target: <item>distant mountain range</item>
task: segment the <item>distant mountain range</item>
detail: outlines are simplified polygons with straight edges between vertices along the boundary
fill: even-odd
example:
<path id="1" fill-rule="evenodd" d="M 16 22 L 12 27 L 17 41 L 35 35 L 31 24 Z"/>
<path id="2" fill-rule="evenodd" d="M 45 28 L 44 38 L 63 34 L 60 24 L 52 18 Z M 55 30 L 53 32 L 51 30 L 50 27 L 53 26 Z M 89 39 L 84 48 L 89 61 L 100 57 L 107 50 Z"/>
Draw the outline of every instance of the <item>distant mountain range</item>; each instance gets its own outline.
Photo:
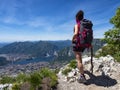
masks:
<path id="1" fill-rule="evenodd" d="M 1 48 L 6 45 L 10 43 L 0 42 L 0 48 Z"/>
<path id="2" fill-rule="evenodd" d="M 0 49 L 0 57 L 5 56 L 6 56 L 8 60 L 8 56 L 11 57 L 12 57 L 17 60 L 17 59 L 22 59 L 22 57 L 25 59 L 29 59 L 34 57 L 35 58 L 39 58 L 44 57 L 49 58 L 50 56 L 50 60 L 52 56 L 52 60 L 56 60 L 58 61 L 62 60 L 66 60 L 74 58 L 74 55 L 72 49 L 72 44 L 70 40 L 65 40 L 63 41 L 44 41 L 28 42 L 30 41 L 22 42 L 16 42 L 5 45 L 3 45 Z M 100 42 L 102 41 L 99 39 L 95 39 L 93 40 L 94 52 L 96 51 L 103 46 L 104 42 Z M 23 56 L 24 54 L 24 58 Z M 19 55 L 19 58 L 18 57 Z"/>

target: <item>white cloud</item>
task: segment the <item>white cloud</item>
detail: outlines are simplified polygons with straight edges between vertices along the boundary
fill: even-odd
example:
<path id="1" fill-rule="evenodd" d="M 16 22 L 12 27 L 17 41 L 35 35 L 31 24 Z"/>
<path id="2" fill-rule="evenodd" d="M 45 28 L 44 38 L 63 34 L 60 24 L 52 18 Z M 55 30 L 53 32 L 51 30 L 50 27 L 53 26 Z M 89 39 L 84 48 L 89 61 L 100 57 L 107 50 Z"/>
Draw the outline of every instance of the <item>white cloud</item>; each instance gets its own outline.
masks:
<path id="1" fill-rule="evenodd" d="M 100 19 L 92 20 L 94 26 L 101 26 L 103 24 L 109 24 L 109 21 L 104 18 L 102 19 Z"/>
<path id="2" fill-rule="evenodd" d="M 32 4 L 33 5 L 34 0 L 20 0 L 22 1 L 14 0 L 10 0 L 12 1 L 6 0 L 0 0 L 0 15 L 4 14 L 0 18 L 0 23 L 6 25 L 4 28 L 5 29 L 0 28 L 0 30 L 5 30 L 0 32 L 0 40 L 58 40 L 71 39 L 73 34 L 73 29 L 75 22 L 75 20 L 74 22 L 76 12 L 80 9 L 83 9 L 85 12 L 86 17 L 90 18 L 92 21 L 94 25 L 94 36 L 95 38 L 100 37 L 98 38 L 103 37 L 104 32 L 111 28 L 111 26 L 107 24 L 109 24 L 109 18 L 110 18 L 112 14 L 111 14 L 116 8 L 116 7 L 120 5 L 120 3 L 114 4 L 109 10 L 109 5 L 108 7 L 106 6 L 105 8 L 101 7 L 102 1 L 100 3 L 96 1 L 87 2 L 89 1 L 80 2 L 80 0 L 76 5 L 66 12 L 64 10 L 55 16 L 49 16 L 49 13 L 48 16 L 41 15 L 37 16 L 38 13 L 33 13 L 34 10 L 33 6 L 31 7 Z M 19 25 L 22 27 L 16 29 L 13 27 L 17 27 L 15 26 Z M 110 2 L 106 3 L 103 4 L 109 4 Z M 84 4 L 84 2 L 86 4 L 86 8 Z M 100 9 L 95 9 L 98 8 Z M 102 13 L 97 13 L 100 12 Z M 32 10 L 30 9 L 32 8 Z M 40 10 L 39 8 L 38 10 Z M 20 13 L 19 11 L 20 9 Z M 25 14 L 25 18 L 24 16 Z M 99 8 L 100 7 L 102 8 Z M 103 10 L 105 11 L 102 11 Z"/>
<path id="3" fill-rule="evenodd" d="M 93 32 L 94 36 L 94 38 L 103 38 L 104 37 L 104 33 L 113 27 L 111 26 L 107 25 L 109 26 L 98 28 L 100 27 L 96 28 Z"/>
<path id="4" fill-rule="evenodd" d="M 5 35 L 4 36 L 0 36 L 1 37 L 0 40 L 1 41 L 31 41 L 44 40 L 62 40 L 71 39 L 72 36 L 68 35 L 70 34 L 65 33 L 61 34 L 55 33 L 41 33 L 30 35 L 24 35 L 23 33 L 23 36 L 21 32 L 21 34 L 9 34 L 9 33 Z"/>

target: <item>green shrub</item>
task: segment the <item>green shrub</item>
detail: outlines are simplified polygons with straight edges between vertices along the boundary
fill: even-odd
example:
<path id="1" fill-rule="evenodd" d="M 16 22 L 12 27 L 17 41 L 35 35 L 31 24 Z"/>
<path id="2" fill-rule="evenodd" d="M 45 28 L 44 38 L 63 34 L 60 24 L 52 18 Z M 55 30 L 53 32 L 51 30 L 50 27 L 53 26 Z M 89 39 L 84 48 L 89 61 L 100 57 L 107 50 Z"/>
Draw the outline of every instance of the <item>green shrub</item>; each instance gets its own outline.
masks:
<path id="1" fill-rule="evenodd" d="M 40 73 L 36 72 L 34 72 L 34 73 L 30 75 L 29 81 L 32 87 L 30 87 L 36 89 L 38 85 L 39 86 L 41 84 L 42 78 Z"/>
<path id="2" fill-rule="evenodd" d="M 29 76 L 25 74 L 21 73 L 17 75 L 19 76 L 16 77 L 16 81 L 19 83 L 21 83 L 25 82 L 29 80 L 30 76 Z"/>
<path id="3" fill-rule="evenodd" d="M 55 69 L 54 72 L 55 74 L 59 73 L 60 69 Z"/>
<path id="4" fill-rule="evenodd" d="M 50 76 L 51 80 L 51 81 L 50 83 L 51 87 L 56 86 L 56 85 L 58 81 L 57 82 L 58 79 L 56 74 L 52 72 Z"/>
<path id="5" fill-rule="evenodd" d="M 104 41 L 108 44 L 105 49 L 103 48 L 102 52 L 104 53 L 101 55 L 105 55 L 108 54 L 112 56 L 118 61 L 120 61 L 120 7 L 118 7 L 114 16 L 110 19 L 110 23 L 114 25 L 112 29 L 110 29 L 104 33 L 105 37 L 103 38 L 103 42 Z"/>
<path id="6" fill-rule="evenodd" d="M 110 44 L 107 44 L 109 45 L 103 46 L 101 51 L 99 51 L 99 53 L 96 57 L 104 56 L 109 55 L 110 55 L 116 59 L 114 60 L 118 60 L 116 61 L 120 62 L 120 52 L 119 47 L 116 46 L 116 47 Z"/>
<path id="7" fill-rule="evenodd" d="M 62 73 L 62 74 L 67 75 L 68 75 L 68 74 L 72 69 L 71 68 L 67 68 L 63 70 Z"/>
<path id="8" fill-rule="evenodd" d="M 20 90 L 21 84 L 17 83 L 14 83 L 12 87 L 12 90 Z"/>
<path id="9" fill-rule="evenodd" d="M 55 72 L 47 68 L 44 68 L 40 70 L 40 72 L 43 78 L 48 77 L 50 77 L 51 81 L 50 83 L 51 87 L 55 86 L 57 83 L 57 76 Z"/>
<path id="10" fill-rule="evenodd" d="M 119 51 L 114 55 L 115 61 L 116 59 L 119 63 L 120 61 L 120 51 Z"/>
<path id="11" fill-rule="evenodd" d="M 76 60 L 72 60 L 69 64 L 69 67 L 74 69 L 78 66 L 75 64 L 77 64 Z"/>
<path id="12" fill-rule="evenodd" d="M 49 77 L 50 77 L 51 73 L 52 73 L 50 69 L 46 68 L 42 68 L 39 73 L 41 73 L 42 77 L 42 78 Z"/>
<path id="13" fill-rule="evenodd" d="M 29 90 L 34 90 L 38 89 L 41 85 L 43 79 L 47 77 L 50 78 L 50 82 L 48 83 L 50 83 L 50 87 L 53 87 L 57 85 L 58 79 L 56 74 L 55 71 L 53 71 L 47 68 L 44 68 L 39 71 L 34 72 L 29 75 L 28 75 L 21 73 L 15 78 L 6 76 L 2 77 L 2 80 L 1 78 L 0 83 L 4 84 L 7 83 L 13 83 L 12 90 L 20 90 L 21 86 L 22 85 L 26 82 L 28 82 L 30 85 L 31 89 Z"/>
<path id="14" fill-rule="evenodd" d="M 30 80 L 29 80 L 31 84 L 33 89 L 35 89 L 40 86 L 40 85 L 42 82 L 43 78 L 49 77 L 51 79 L 50 84 L 51 87 L 56 86 L 58 78 L 57 80 L 57 76 L 55 72 L 47 68 L 44 68 L 42 69 L 41 70 L 34 73 L 30 75 Z"/>
<path id="15" fill-rule="evenodd" d="M 0 83 L 4 84 L 7 83 L 14 83 L 16 81 L 15 78 L 7 76 L 3 76 L 1 80 L 0 79 Z"/>

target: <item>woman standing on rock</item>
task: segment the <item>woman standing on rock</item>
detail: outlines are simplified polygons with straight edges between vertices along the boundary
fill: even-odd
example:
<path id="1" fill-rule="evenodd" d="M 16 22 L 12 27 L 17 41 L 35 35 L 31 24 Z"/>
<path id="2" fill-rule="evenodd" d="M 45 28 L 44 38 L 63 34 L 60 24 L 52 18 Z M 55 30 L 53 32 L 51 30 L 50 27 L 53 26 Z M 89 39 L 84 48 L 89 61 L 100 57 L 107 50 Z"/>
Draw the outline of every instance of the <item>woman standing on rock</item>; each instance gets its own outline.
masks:
<path id="1" fill-rule="evenodd" d="M 76 44 L 76 38 L 79 32 L 78 28 L 78 24 L 80 24 L 80 21 L 84 19 L 84 13 L 81 9 L 76 15 L 76 23 L 74 27 L 74 33 L 73 37 L 72 42 L 74 45 L 73 46 L 73 50 L 75 54 L 77 61 L 77 65 L 80 72 L 80 78 L 79 76 L 78 81 L 81 83 L 85 83 L 86 81 L 86 79 L 84 73 L 82 61 L 82 57 L 81 53 L 86 49 L 82 47 L 77 47 Z"/>

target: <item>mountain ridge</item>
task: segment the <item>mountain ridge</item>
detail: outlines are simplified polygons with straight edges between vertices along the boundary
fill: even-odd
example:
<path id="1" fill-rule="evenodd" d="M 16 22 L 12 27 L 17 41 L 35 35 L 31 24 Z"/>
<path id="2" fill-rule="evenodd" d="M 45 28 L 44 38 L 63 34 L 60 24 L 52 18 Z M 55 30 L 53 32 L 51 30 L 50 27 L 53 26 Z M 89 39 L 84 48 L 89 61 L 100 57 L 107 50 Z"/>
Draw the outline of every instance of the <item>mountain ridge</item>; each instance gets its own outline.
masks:
<path id="1" fill-rule="evenodd" d="M 25 59 L 38 58 L 45 57 L 49 58 L 50 57 L 54 57 L 51 59 L 55 61 L 70 60 L 74 58 L 74 54 L 72 50 L 72 44 L 70 40 L 64 40 L 60 41 L 38 41 L 32 42 L 28 41 L 22 42 L 14 42 L 6 45 L 0 48 L 0 56 L 5 56 L 14 57 L 10 59 L 13 60 L 13 59 L 17 60 L 18 58 L 18 60 L 22 59 L 20 60 L 27 58 Z M 94 39 L 93 42 L 94 48 L 94 52 L 96 51 L 103 46 L 104 42 L 101 42 L 100 39 Z"/>

